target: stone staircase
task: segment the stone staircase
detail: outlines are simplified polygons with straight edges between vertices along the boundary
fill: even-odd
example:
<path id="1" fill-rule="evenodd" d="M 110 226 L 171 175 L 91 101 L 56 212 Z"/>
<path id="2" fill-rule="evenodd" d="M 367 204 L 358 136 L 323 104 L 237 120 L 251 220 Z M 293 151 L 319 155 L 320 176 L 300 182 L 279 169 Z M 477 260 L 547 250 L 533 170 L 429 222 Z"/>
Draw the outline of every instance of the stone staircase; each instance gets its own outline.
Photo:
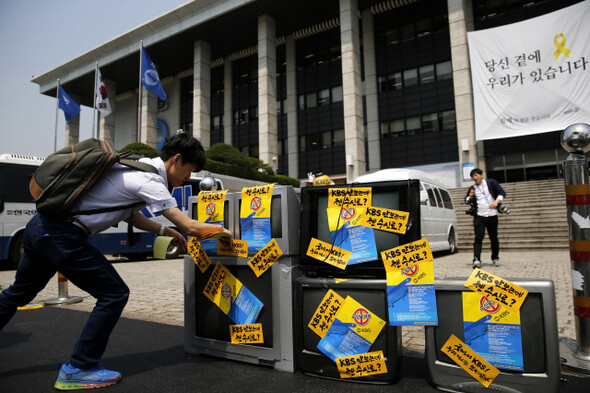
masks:
<path id="1" fill-rule="evenodd" d="M 522 250 L 542 250 L 569 249 L 569 239 L 567 217 L 567 211 L 565 201 L 565 189 L 563 179 L 555 179 L 501 184 L 507 195 L 503 204 L 512 211 L 509 215 L 499 214 L 499 233 L 500 249 L 513 251 Z M 462 251 L 472 250 L 474 237 L 473 228 L 473 217 L 464 213 L 468 206 L 463 201 L 467 191 L 467 187 L 449 190 L 454 203 L 457 217 L 458 248 Z M 483 246 L 482 258 L 488 258 L 490 245 L 486 231 Z"/>

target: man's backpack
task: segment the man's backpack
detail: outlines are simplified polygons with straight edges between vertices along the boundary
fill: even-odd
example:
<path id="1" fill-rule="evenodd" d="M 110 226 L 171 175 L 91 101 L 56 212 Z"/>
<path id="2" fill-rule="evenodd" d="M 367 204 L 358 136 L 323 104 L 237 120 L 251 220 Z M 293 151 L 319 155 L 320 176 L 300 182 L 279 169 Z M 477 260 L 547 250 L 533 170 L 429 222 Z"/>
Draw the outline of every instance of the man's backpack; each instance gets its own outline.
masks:
<path id="1" fill-rule="evenodd" d="M 56 152 L 47 157 L 32 176 L 29 186 L 30 192 L 34 199 L 38 212 L 53 219 L 64 220 L 74 215 L 87 214 L 93 214 L 125 209 L 141 205 L 142 201 L 125 206 L 116 206 L 90 211 L 80 211 L 72 212 L 72 208 L 91 187 L 104 175 L 106 171 L 116 163 L 122 164 L 140 171 L 158 173 L 157 169 L 151 165 L 124 158 L 132 153 L 128 152 L 120 154 L 113 150 L 107 142 L 92 138 L 67 147 Z"/>

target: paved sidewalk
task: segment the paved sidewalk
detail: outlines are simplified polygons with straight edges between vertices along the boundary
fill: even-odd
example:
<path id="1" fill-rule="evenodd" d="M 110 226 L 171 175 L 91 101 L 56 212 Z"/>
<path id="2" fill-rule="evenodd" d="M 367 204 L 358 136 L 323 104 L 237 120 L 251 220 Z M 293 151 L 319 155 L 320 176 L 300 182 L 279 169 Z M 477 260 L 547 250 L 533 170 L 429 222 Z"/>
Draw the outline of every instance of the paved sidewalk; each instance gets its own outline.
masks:
<path id="1" fill-rule="evenodd" d="M 151 260 L 139 262 L 124 262 L 114 259 L 114 266 L 130 288 L 131 292 L 129 301 L 123 313 L 123 317 L 178 326 L 184 326 L 184 295 L 183 260 Z M 501 252 L 500 267 L 492 267 L 486 260 L 488 250 L 484 250 L 483 255 L 484 262 L 481 268 L 504 278 L 540 278 L 553 280 L 555 284 L 559 332 L 560 338 L 575 339 L 576 335 L 572 302 L 571 273 L 569 251 L 509 252 Z M 436 278 L 451 277 L 468 277 L 472 271 L 471 263 L 472 257 L 470 252 L 466 251 L 451 255 L 435 255 L 434 268 Z M 416 356 L 424 352 L 424 327 L 403 327 L 403 340 L 404 354 Z M 86 293 L 69 283 L 68 288 L 69 296 L 83 296 L 82 302 L 69 305 L 59 306 L 74 310 L 91 311 L 94 306 L 94 300 Z M 58 288 L 57 277 L 54 277 L 33 302 L 41 302 L 58 296 Z M 5 288 L 13 282 L 15 271 L 0 271 L 0 289 Z"/>

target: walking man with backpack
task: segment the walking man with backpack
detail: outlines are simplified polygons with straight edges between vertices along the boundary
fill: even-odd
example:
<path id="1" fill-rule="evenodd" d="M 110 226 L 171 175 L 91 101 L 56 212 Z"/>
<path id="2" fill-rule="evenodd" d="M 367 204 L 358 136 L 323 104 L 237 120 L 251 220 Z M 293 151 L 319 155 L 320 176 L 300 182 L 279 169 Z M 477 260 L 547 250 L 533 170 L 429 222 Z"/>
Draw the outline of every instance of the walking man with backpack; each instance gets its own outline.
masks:
<path id="1" fill-rule="evenodd" d="M 39 212 L 28 222 L 23 239 L 23 255 L 17 269 L 15 283 L 0 293 L 0 331 L 10 321 L 19 306 L 23 306 L 32 301 L 58 271 L 76 286 L 96 298 L 96 306 L 90 314 L 68 362 L 62 365 L 54 388 L 60 390 L 68 390 L 104 387 L 119 382 L 122 374 L 99 367 L 99 362 L 106 348 L 110 334 L 118 321 L 129 297 L 129 289 L 108 260 L 88 242 L 88 236 L 102 231 L 124 220 L 129 221 L 138 229 L 173 237 L 175 243 L 186 249 L 186 238 L 177 231 L 148 219 L 140 211 L 146 204 L 155 213 L 160 213 L 174 224 L 183 234 L 196 237 L 201 231 L 219 230 L 231 235 L 223 226 L 204 223 L 191 219 L 177 208 L 176 200 L 171 196 L 169 188 L 179 186 L 190 178 L 191 172 L 202 170 L 206 160 L 204 149 L 199 141 L 186 133 L 180 133 L 167 139 L 158 158 L 139 160 L 157 168 L 154 172 L 138 170 L 116 163 L 105 171 L 92 187 L 73 206 L 71 214 L 66 219 L 56 219 Z"/>

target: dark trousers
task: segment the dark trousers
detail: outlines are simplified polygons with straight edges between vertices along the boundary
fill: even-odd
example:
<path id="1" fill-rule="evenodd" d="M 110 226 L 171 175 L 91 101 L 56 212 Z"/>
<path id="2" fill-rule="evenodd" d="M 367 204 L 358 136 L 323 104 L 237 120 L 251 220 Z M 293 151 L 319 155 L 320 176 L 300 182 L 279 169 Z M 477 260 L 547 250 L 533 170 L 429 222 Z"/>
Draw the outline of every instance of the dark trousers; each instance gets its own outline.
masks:
<path id="1" fill-rule="evenodd" d="M 118 321 L 129 297 L 129 289 L 112 265 L 96 248 L 89 244 L 87 234 L 80 228 L 68 222 L 52 220 L 37 213 L 28 223 L 24 233 L 23 242 L 24 252 L 18 267 L 14 284 L 0 293 L 0 331 L 16 313 L 17 307 L 27 305 L 43 289 L 51 278 L 59 271 L 71 282 L 97 299 L 96 304 L 88 319 L 76 344 L 69 362 L 75 367 L 86 369 L 97 365 L 106 348 L 110 334 Z"/>
<path id="2" fill-rule="evenodd" d="M 482 243 L 485 236 L 486 228 L 490 240 L 492 253 L 491 258 L 492 260 L 499 259 L 498 223 L 498 216 L 484 217 L 476 215 L 473 220 L 475 236 L 474 245 L 474 258 L 481 260 Z"/>

